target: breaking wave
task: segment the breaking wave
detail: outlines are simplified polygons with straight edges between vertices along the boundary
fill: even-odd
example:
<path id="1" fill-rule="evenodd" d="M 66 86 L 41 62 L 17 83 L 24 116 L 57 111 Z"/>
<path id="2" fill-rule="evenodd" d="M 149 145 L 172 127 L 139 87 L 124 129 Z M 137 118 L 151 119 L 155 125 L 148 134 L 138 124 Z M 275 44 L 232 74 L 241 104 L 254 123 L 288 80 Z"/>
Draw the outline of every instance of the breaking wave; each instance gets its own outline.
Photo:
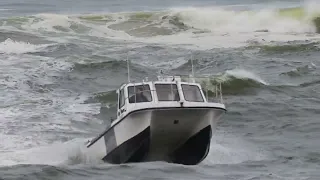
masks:
<path id="1" fill-rule="evenodd" d="M 239 94 L 246 93 L 250 92 L 253 88 L 258 88 L 269 85 L 267 82 L 262 79 L 257 75 L 249 71 L 242 69 L 234 69 L 232 70 L 228 70 L 222 74 L 216 76 L 212 78 L 211 77 L 209 81 L 207 80 L 200 80 L 200 82 L 205 89 L 209 91 L 209 96 L 214 94 L 212 93 L 215 92 L 216 85 L 220 84 L 221 83 L 222 90 L 224 95 L 234 95 Z"/>
<path id="2" fill-rule="evenodd" d="M 22 54 L 27 53 L 40 51 L 44 49 L 48 45 L 35 45 L 27 42 L 15 41 L 14 41 L 9 38 L 2 42 L 0 42 L 0 54 Z"/>
<path id="3" fill-rule="evenodd" d="M 207 32 L 225 33 L 258 32 L 256 31 L 288 33 L 315 32 L 320 25 L 317 18 L 320 17 L 320 10 L 310 10 L 306 7 L 302 7 L 282 9 L 269 9 L 254 11 L 238 11 L 226 9 L 222 7 L 209 7 L 207 8 L 176 8 L 163 11 L 114 13 L 106 14 L 73 15 L 53 14 L 41 14 L 25 17 L 12 17 L 0 20 L 1 27 L 11 27 L 20 30 L 57 32 L 68 33 L 70 32 L 83 34 L 92 33 L 90 34 L 102 33 L 108 36 L 125 36 L 129 35 L 134 36 L 141 37 L 161 35 L 169 35 L 184 31 L 190 30 L 194 33 L 209 33 Z"/>
<path id="4" fill-rule="evenodd" d="M 267 41 L 285 42 L 295 40 L 315 39 L 316 32 L 320 32 L 320 11 L 316 9 L 311 10 L 306 7 L 302 7 L 282 9 L 238 10 L 222 7 L 191 7 L 189 8 L 173 8 L 161 11 L 137 12 L 125 12 L 98 14 L 99 13 L 71 15 L 63 14 L 38 14 L 30 16 L 20 17 L 12 17 L 0 19 L 0 30 L 20 32 L 26 33 L 43 37 L 52 36 L 48 39 L 62 39 L 70 36 L 81 39 L 95 37 L 136 42 L 179 45 L 200 49 L 239 47 L 246 45 L 251 41 L 256 41 L 263 44 Z"/>

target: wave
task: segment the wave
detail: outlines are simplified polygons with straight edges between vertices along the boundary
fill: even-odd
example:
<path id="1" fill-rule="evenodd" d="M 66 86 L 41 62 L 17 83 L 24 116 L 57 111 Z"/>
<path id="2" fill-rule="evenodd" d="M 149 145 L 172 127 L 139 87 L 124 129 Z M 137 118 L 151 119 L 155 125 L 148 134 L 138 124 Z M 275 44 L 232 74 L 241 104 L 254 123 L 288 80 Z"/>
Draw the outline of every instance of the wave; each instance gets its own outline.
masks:
<path id="1" fill-rule="evenodd" d="M 0 29 L 11 30 L 44 36 L 53 36 L 61 38 L 67 36 L 71 36 L 83 39 L 86 36 L 121 40 L 142 42 L 145 43 L 155 43 L 179 45 L 184 45 L 188 47 L 210 49 L 216 47 L 240 47 L 248 44 L 248 41 L 255 40 L 263 43 L 263 40 L 270 41 L 284 41 L 314 39 L 320 23 L 318 18 L 320 11 L 315 9 L 311 14 L 305 7 L 299 7 L 295 9 L 275 9 L 247 10 L 243 11 L 228 9 L 220 7 L 174 8 L 161 11 L 133 12 L 124 12 L 100 14 L 95 13 L 91 14 L 80 14 L 76 15 L 58 14 L 37 14 L 32 16 L 18 17 L 12 17 L 0 19 Z"/>
<path id="2" fill-rule="evenodd" d="M 307 82 L 300 84 L 300 87 L 307 87 L 311 86 L 318 85 L 320 84 L 320 80 L 313 80 L 315 81 Z"/>
<path id="3" fill-rule="evenodd" d="M 198 84 L 199 82 L 202 86 L 205 94 L 207 93 L 206 91 L 208 90 L 208 95 L 209 97 L 213 97 L 215 96 L 214 92 L 216 91 L 216 84 L 217 86 L 220 82 L 221 83 L 222 91 L 223 95 L 236 95 L 241 94 L 248 93 L 252 92 L 252 88 L 259 88 L 267 85 L 263 83 L 254 79 L 250 79 L 249 77 L 244 78 L 242 78 L 226 74 L 219 77 L 211 78 L 208 79 L 210 80 L 202 80 L 198 79 Z M 117 101 L 117 95 L 115 90 L 112 91 L 96 93 L 95 93 L 92 98 L 90 98 L 85 102 L 88 103 L 95 103 L 97 102 L 108 105 L 114 105 Z"/>
<path id="4" fill-rule="evenodd" d="M 95 93 L 92 97 L 85 101 L 85 103 L 94 103 L 98 102 L 104 104 L 109 104 L 116 103 L 117 101 L 117 94 L 115 90 L 111 90 L 113 91 L 103 92 Z"/>
<path id="5" fill-rule="evenodd" d="M 216 32 L 216 33 L 251 32 L 266 30 L 270 32 L 314 32 L 315 28 L 319 26 L 318 17 L 320 17 L 320 10 L 309 12 L 306 8 L 302 7 L 273 10 L 267 9 L 256 11 L 235 11 L 228 9 L 224 9 L 221 7 L 209 7 L 207 8 L 179 8 L 169 9 L 165 11 L 139 12 L 130 12 L 103 14 L 73 15 L 53 14 L 40 14 L 32 16 L 22 17 L 11 17 L 0 21 L 1 26 L 11 26 L 23 30 L 32 30 L 60 32 L 91 33 L 94 31 L 103 31 L 107 34 L 113 31 L 122 31 L 130 35 L 140 37 L 162 35 L 169 35 L 180 32 L 190 30 L 195 33 L 199 33 Z"/>
<path id="6" fill-rule="evenodd" d="M 49 45 L 36 45 L 26 42 L 18 41 L 14 41 L 9 38 L 4 41 L 0 43 L 0 54 L 22 54 L 26 53 L 37 52 L 42 50 L 46 48 Z"/>
<path id="7" fill-rule="evenodd" d="M 221 74 L 214 77 L 212 77 L 208 80 L 199 80 L 199 81 L 207 92 L 208 89 L 208 94 L 209 96 L 213 96 L 215 91 L 216 91 L 216 85 L 222 84 L 221 85 L 222 91 L 224 95 L 234 95 L 246 93 L 251 93 L 252 89 L 264 87 L 269 85 L 267 82 L 262 79 L 257 75 L 249 71 L 242 69 L 234 69 L 232 70 L 228 70 L 225 72 Z"/>
<path id="8" fill-rule="evenodd" d="M 118 72 L 126 75 L 127 77 L 127 61 L 121 60 L 119 60 L 105 56 L 102 56 L 94 55 L 89 57 L 91 58 L 89 59 L 102 59 L 105 61 L 101 61 L 91 62 L 93 61 L 85 62 L 78 62 L 74 63 L 72 70 L 75 71 L 79 71 L 84 72 L 82 71 L 89 72 L 93 72 L 99 70 L 109 70 L 113 72 Z M 130 72 L 132 77 L 140 78 L 142 76 L 146 76 L 149 74 L 153 74 L 155 70 L 150 67 L 146 66 L 140 63 L 137 63 L 130 61 Z"/>
<path id="9" fill-rule="evenodd" d="M 114 69 L 112 70 L 119 69 L 123 69 L 127 68 L 127 65 L 125 61 L 118 61 L 114 59 L 110 59 L 110 61 L 97 62 L 85 63 L 75 63 L 73 67 L 73 70 L 80 71 L 94 71 L 98 69 Z"/>
<path id="10" fill-rule="evenodd" d="M 302 7 L 281 9 L 275 10 L 266 9 L 258 11 L 238 11 L 228 10 L 218 7 L 210 7 L 208 8 L 176 8 L 165 11 L 155 12 L 142 12 L 120 13 L 104 15 L 93 15 L 79 16 L 78 18 L 86 21 L 90 23 L 110 23 L 109 28 L 115 30 L 121 30 L 131 35 L 138 36 L 170 35 L 173 33 L 190 30 L 194 33 L 197 34 L 213 32 L 218 33 L 231 33 L 254 32 L 278 32 L 282 33 L 293 32 L 297 33 L 306 32 L 314 32 L 319 25 L 317 19 L 320 15 L 320 10 L 310 12 L 306 9 Z"/>
<path id="11" fill-rule="evenodd" d="M 311 65 L 307 65 L 298 67 L 290 71 L 279 74 L 281 75 L 285 75 L 291 77 L 297 77 L 305 75 L 310 73 L 316 69 L 316 67 L 312 62 Z"/>
<path id="12" fill-rule="evenodd" d="M 265 53 L 271 54 L 278 53 L 284 53 L 291 52 L 289 53 L 296 52 L 300 52 L 317 51 L 320 49 L 319 46 L 319 42 L 308 42 L 307 40 L 307 44 L 304 40 L 303 42 L 299 41 L 295 42 L 288 42 L 280 44 L 279 43 L 276 45 L 255 45 L 247 46 L 248 49 L 254 48 L 258 48 L 260 52 Z"/>
<path id="13" fill-rule="evenodd" d="M 277 11 L 280 16 L 292 18 L 299 19 L 312 18 L 316 17 L 320 15 L 320 12 L 316 9 L 309 7 L 313 4 L 310 4 L 304 7 L 298 7 L 284 8 L 280 9 Z M 314 5 L 317 6 L 319 5 Z"/>
<path id="14" fill-rule="evenodd" d="M 196 78 L 196 81 L 202 85 L 205 95 L 208 91 L 208 97 L 214 97 L 216 90 L 216 86 L 221 83 L 222 90 L 224 95 L 236 95 L 246 93 L 251 93 L 253 88 L 259 88 L 264 87 L 270 85 L 262 79 L 257 75 L 249 71 L 242 69 L 232 69 L 234 70 L 229 70 L 221 74 L 205 78 Z M 86 103 L 97 103 L 97 102 L 108 105 L 108 106 L 113 105 L 117 102 L 117 95 L 115 90 L 111 90 L 111 91 L 95 93 L 92 97 L 87 100 L 86 99 Z"/>
<path id="15" fill-rule="evenodd" d="M 310 3 L 305 7 L 304 8 L 300 7 L 288 8 L 280 9 L 278 12 L 280 16 L 298 19 L 299 20 L 305 20 L 309 21 L 313 23 L 316 29 L 316 32 L 320 33 L 320 13 L 317 7 L 319 6 L 318 4 Z"/>

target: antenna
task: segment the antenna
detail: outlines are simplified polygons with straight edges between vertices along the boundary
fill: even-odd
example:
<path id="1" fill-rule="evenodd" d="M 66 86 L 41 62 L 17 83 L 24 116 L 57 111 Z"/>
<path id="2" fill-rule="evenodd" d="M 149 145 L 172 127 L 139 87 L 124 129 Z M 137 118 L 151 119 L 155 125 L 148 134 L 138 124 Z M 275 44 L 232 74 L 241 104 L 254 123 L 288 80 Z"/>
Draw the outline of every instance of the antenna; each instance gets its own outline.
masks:
<path id="1" fill-rule="evenodd" d="M 191 55 L 191 59 L 192 71 L 192 75 L 194 78 L 194 72 L 193 59 L 193 55 Z"/>
<path id="2" fill-rule="evenodd" d="M 194 70 L 193 59 L 193 55 L 191 55 L 191 59 L 192 73 L 192 81 L 194 84 L 195 80 L 194 78 L 195 78 L 194 74 Z"/>
<path id="3" fill-rule="evenodd" d="M 129 64 L 128 53 L 127 55 L 127 66 L 128 78 L 128 82 L 130 82 L 130 69 Z"/>

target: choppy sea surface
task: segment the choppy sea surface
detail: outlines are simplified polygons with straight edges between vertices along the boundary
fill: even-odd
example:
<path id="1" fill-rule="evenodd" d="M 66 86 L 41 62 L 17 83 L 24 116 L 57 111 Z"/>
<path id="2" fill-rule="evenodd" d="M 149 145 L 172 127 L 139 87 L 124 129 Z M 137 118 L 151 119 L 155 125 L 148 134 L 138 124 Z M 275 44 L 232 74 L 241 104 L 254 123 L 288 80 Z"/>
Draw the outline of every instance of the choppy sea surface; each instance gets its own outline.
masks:
<path id="1" fill-rule="evenodd" d="M 320 13 L 320 1 L 309 1 L 215 0 L 136 1 L 130 0 L 121 1 L 79 0 L 62 1 L 36 0 L 21 1 L 15 0 L 1 0 L 0 6 L 0 179 L 22 179 L 26 180 L 45 179 L 55 180 L 70 179 L 176 179 L 259 180 L 320 180 L 320 50 L 320 21 L 316 19 Z M 110 117 L 114 116 L 116 102 L 115 91 L 121 84 L 127 81 L 126 57 L 131 61 L 131 80 L 138 81 L 145 77 L 153 78 L 161 68 L 167 73 L 188 75 L 191 71 L 191 57 L 193 57 L 196 76 L 211 75 L 211 82 L 222 82 L 224 100 L 228 111 L 221 120 L 212 140 L 210 152 L 205 161 L 196 166 L 177 165 L 160 162 L 119 165 L 112 165 L 101 162 L 101 157 L 89 152 L 84 143 L 99 133 L 110 124 Z"/>

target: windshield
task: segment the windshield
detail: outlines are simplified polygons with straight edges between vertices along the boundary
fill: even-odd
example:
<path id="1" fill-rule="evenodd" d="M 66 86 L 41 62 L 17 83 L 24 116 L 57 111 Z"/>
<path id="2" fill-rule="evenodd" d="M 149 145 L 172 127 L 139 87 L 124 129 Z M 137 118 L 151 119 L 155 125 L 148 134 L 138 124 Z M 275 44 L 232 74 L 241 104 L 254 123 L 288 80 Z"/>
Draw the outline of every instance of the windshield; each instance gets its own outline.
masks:
<path id="1" fill-rule="evenodd" d="M 155 86 L 159 102 L 160 101 L 179 101 L 180 99 L 178 91 L 177 86 L 176 84 L 156 84 Z"/>
<path id="2" fill-rule="evenodd" d="M 129 103 L 134 103 L 147 102 L 151 102 L 152 100 L 152 98 L 149 85 L 138 85 L 136 86 L 132 86 L 128 87 L 128 91 Z"/>
<path id="3" fill-rule="evenodd" d="M 182 86 L 182 90 L 184 94 L 184 97 L 186 101 L 199 102 L 203 102 L 204 100 L 202 95 L 198 86 L 194 85 L 188 85 L 182 84 L 184 85 L 180 85 Z"/>

